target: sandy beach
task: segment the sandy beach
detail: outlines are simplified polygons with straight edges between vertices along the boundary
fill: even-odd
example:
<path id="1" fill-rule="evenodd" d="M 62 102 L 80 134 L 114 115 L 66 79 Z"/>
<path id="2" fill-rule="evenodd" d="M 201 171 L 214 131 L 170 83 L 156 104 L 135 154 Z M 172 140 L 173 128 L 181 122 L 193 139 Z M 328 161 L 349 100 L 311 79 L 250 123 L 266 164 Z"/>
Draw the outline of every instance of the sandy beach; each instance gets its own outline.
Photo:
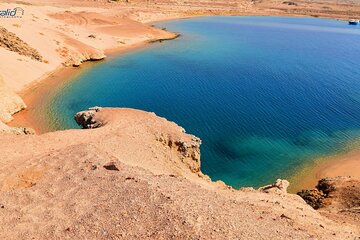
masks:
<path id="1" fill-rule="evenodd" d="M 17 94 L 25 101 L 27 108 L 13 115 L 13 120 L 7 124 L 12 127 L 17 127 L 26 126 L 35 130 L 37 134 L 42 134 L 54 130 L 51 126 L 51 119 L 48 119 L 40 114 L 38 114 L 38 107 L 43 104 L 49 101 L 55 92 L 59 91 L 68 84 L 79 75 L 87 71 L 97 63 L 95 62 L 84 62 L 79 68 L 69 67 L 60 67 L 53 72 L 47 75 L 39 81 L 34 82 L 23 89 Z M 104 52 L 107 57 L 103 61 L 107 61 L 122 54 L 146 47 L 150 42 L 140 42 L 140 43 L 118 48 L 105 49 Z"/>
<path id="2" fill-rule="evenodd" d="M 314 187 L 320 179 L 336 177 L 341 176 L 345 176 L 360 177 L 360 151 L 356 148 L 355 148 L 345 153 L 321 158 L 315 159 L 313 163 L 307 165 L 303 168 L 296 172 L 294 176 L 290 179 L 288 179 L 292 182 L 292 186 L 289 189 L 289 191 L 295 193 L 304 189 L 310 189 Z"/>

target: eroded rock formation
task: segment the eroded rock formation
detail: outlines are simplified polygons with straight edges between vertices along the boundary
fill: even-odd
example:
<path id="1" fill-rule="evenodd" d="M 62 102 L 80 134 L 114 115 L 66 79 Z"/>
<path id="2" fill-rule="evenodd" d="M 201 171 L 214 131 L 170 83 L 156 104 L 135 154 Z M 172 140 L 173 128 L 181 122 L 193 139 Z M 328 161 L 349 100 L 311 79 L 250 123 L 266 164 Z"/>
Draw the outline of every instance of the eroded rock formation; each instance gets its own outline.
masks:
<path id="1" fill-rule="evenodd" d="M 6 49 L 17 53 L 24 56 L 27 56 L 35 60 L 39 61 L 43 61 L 43 58 L 38 51 L 30 46 L 25 42 L 18 37 L 13 33 L 8 31 L 3 27 L 0 26 L 0 47 L 4 47 Z"/>
<path id="2" fill-rule="evenodd" d="M 101 108 L 99 107 L 94 107 L 84 111 L 82 111 L 75 114 L 74 119 L 83 129 L 87 129 L 96 128 L 103 126 L 104 123 L 101 122 L 95 119 L 95 113 L 101 111 Z"/>

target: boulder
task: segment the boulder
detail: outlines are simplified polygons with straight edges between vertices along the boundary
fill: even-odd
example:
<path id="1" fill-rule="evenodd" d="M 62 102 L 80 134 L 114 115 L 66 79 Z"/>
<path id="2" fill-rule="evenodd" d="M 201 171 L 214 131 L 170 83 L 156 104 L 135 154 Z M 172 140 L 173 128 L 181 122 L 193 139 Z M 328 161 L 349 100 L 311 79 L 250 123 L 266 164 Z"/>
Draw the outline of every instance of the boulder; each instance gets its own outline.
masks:
<path id="1" fill-rule="evenodd" d="M 78 125 L 80 125 L 83 129 L 87 129 L 98 128 L 104 125 L 103 124 L 103 123 L 95 119 L 95 113 L 101 111 L 101 107 L 92 107 L 87 110 L 79 112 L 75 114 L 74 118 Z"/>
<path id="2" fill-rule="evenodd" d="M 282 194 L 287 193 L 287 188 L 288 188 L 290 184 L 287 180 L 277 179 L 273 184 L 262 187 L 257 190 L 268 193 L 272 193 L 271 192 Z"/>

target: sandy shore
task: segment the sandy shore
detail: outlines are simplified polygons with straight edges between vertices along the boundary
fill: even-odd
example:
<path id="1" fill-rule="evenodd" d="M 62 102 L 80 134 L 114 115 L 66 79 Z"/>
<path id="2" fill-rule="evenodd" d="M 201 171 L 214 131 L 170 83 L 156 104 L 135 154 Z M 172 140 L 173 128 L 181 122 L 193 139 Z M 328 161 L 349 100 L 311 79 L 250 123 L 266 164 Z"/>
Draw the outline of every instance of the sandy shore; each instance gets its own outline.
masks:
<path id="1" fill-rule="evenodd" d="M 16 94 L 21 93 L 28 88 L 32 89 L 35 82 L 41 82 L 61 67 L 78 66 L 87 61 L 103 60 L 106 56 L 105 50 L 110 49 L 127 50 L 155 40 L 173 38 L 176 34 L 146 24 L 143 22 L 165 18 L 163 14 L 154 12 L 151 16 L 141 16 L 141 21 L 132 17 L 133 10 L 128 8 L 121 8 L 120 5 L 114 8 L 110 8 L 111 4 L 104 7 L 91 6 L 90 4 L 82 5 L 83 1 L 76 1 L 71 6 L 67 5 L 72 1 L 62 1 L 56 4 L 50 2 L 38 3 L 34 0 L 27 3 L 0 3 L 0 9 L 22 9 L 21 16 L 16 18 L 2 18 L 0 49 L 0 92 L 0 120 L 6 123 L 12 120 L 11 115 L 26 107 L 26 103 L 22 102 Z"/>
<path id="2" fill-rule="evenodd" d="M 45 114 L 38 108 L 44 107 L 45 103 L 49 102 L 53 94 L 57 91 L 61 90 L 65 85 L 70 83 L 75 77 L 85 71 L 91 67 L 92 63 L 88 63 L 81 65 L 81 69 L 71 68 L 60 68 L 39 82 L 34 83 L 27 87 L 18 94 L 23 99 L 27 106 L 27 108 L 13 115 L 14 119 L 8 123 L 9 126 L 14 127 L 18 127 L 25 126 L 34 129 L 37 134 L 44 133 L 55 130 L 51 128 L 51 120 L 42 114 Z"/>
<path id="3" fill-rule="evenodd" d="M 93 67 L 96 62 L 85 62 L 79 68 L 69 67 L 60 67 L 56 70 L 39 81 L 34 82 L 18 93 L 21 98 L 23 99 L 27 106 L 27 108 L 13 115 L 13 120 L 7 124 L 12 127 L 19 127 L 26 126 L 35 130 L 37 134 L 42 134 L 47 132 L 57 130 L 52 127 L 50 119 L 42 114 L 44 112 L 38 108 L 45 107 L 44 104 L 50 101 L 54 93 L 59 91 L 77 77 Z M 118 48 L 113 48 L 104 50 L 107 58 L 102 61 L 108 61 L 122 54 L 143 48 L 152 43 L 144 42 L 140 42 L 140 43 L 129 46 Z"/>
<path id="4" fill-rule="evenodd" d="M 317 159 L 311 164 L 307 165 L 301 169 L 291 178 L 289 180 L 292 184 L 288 191 L 295 193 L 304 189 L 310 189 L 314 187 L 320 179 L 331 177 L 346 176 L 356 177 L 359 178 L 360 176 L 360 151 L 357 147 L 345 153 L 332 156 L 325 157 Z"/>

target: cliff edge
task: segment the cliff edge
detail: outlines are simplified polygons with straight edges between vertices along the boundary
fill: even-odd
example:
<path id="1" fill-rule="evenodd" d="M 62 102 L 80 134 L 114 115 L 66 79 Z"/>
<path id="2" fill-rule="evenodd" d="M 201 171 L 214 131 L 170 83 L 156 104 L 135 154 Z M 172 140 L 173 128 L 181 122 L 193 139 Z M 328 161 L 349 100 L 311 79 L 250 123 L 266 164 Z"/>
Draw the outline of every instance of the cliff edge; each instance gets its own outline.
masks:
<path id="1" fill-rule="evenodd" d="M 200 139 L 185 132 L 183 128 L 152 113 L 131 109 L 92 108 L 75 116 L 76 120 L 87 129 L 69 130 L 37 135 L 17 135 L 6 133 L 1 134 L 0 150 L 2 154 L 0 160 L 0 239 L 51 239 L 58 238 L 85 239 L 283 239 L 353 239 L 359 235 L 356 224 L 338 222 L 323 216 L 308 205 L 299 196 L 286 193 L 287 182 L 280 180 L 273 184 L 257 190 L 250 188 L 235 190 L 220 182 L 213 182 L 200 171 Z"/>

